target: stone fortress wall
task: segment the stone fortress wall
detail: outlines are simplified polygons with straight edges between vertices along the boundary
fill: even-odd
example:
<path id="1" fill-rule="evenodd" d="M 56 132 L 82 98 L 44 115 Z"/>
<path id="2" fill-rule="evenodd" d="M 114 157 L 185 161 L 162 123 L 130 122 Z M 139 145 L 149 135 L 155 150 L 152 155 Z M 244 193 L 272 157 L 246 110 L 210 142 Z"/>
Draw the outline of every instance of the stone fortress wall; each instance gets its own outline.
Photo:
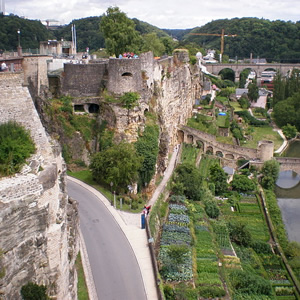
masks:
<path id="1" fill-rule="evenodd" d="M 41 123 L 28 90 L 24 85 L 24 73 L 0 73 L 0 124 L 12 120 L 22 125 L 29 130 L 34 141 L 37 149 L 21 172 L 11 177 L 0 178 L 0 237 L 0 253 L 0 268 L 4 270 L 5 274 L 0 280 L 0 299 L 20 299 L 20 288 L 29 281 L 47 285 L 49 294 L 57 299 L 77 299 L 76 287 L 77 277 L 74 264 L 78 248 L 78 241 L 77 234 L 78 226 L 77 207 L 67 195 L 65 188 L 65 172 L 66 168 L 57 144 L 48 137 Z"/>
<path id="2" fill-rule="evenodd" d="M 159 169 L 164 170 L 167 163 L 168 153 L 177 142 L 177 128 L 180 124 L 184 124 L 192 114 L 192 110 L 195 99 L 200 96 L 202 85 L 202 76 L 197 65 L 193 66 L 189 65 L 189 56 L 187 51 L 176 51 L 173 56 L 160 59 L 154 59 L 152 52 L 142 53 L 139 58 L 129 59 L 110 58 L 109 60 L 80 65 L 65 64 L 62 82 L 62 94 L 78 97 L 73 99 L 74 106 L 80 104 L 87 110 L 89 106 L 89 100 L 84 96 L 99 97 L 100 117 L 105 119 L 110 127 L 114 129 L 116 142 L 123 140 L 130 142 L 136 141 L 139 131 L 143 131 L 145 124 L 145 112 L 152 109 L 160 116 L 159 120 L 161 132 L 160 140 L 161 154 L 166 160 Z M 116 103 L 105 104 L 101 103 L 102 89 L 117 97 L 127 92 L 138 92 L 140 96 L 139 105 L 129 111 Z"/>
<path id="3" fill-rule="evenodd" d="M 189 143 L 196 144 L 199 140 L 202 144 L 204 153 L 209 150 L 212 154 L 216 155 L 220 155 L 228 159 L 232 159 L 236 160 L 243 159 L 259 160 L 264 161 L 272 159 L 273 155 L 274 147 L 274 143 L 270 141 L 259 141 L 257 149 L 248 148 L 235 145 L 231 145 L 223 143 L 217 141 L 215 136 L 186 126 L 181 126 L 178 135 L 179 141 Z"/>

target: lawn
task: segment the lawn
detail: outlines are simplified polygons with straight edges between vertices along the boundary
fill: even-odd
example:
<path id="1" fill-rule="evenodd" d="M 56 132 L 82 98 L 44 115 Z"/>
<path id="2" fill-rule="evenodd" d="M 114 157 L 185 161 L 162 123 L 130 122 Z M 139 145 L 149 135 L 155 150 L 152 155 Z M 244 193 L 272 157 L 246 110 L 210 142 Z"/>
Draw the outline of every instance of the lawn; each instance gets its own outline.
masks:
<path id="1" fill-rule="evenodd" d="M 230 104 L 234 109 L 235 112 L 239 111 L 243 111 L 244 109 L 243 110 L 238 102 L 235 102 L 231 101 Z"/>
<path id="2" fill-rule="evenodd" d="M 216 122 L 216 125 L 219 127 L 225 128 L 224 127 L 228 128 L 229 122 L 228 120 L 228 124 L 226 127 L 226 121 L 228 117 L 227 115 L 218 115 Z"/>
<path id="3" fill-rule="evenodd" d="M 91 186 L 97 190 L 105 196 L 111 203 L 113 206 L 114 200 L 114 196 L 112 192 L 106 188 L 100 185 L 93 180 L 91 172 L 88 170 L 83 170 L 76 172 L 72 172 L 68 171 L 67 174 L 70 176 L 82 181 L 87 184 Z M 128 198 L 128 195 L 120 195 L 115 197 L 116 203 L 116 208 L 121 210 L 133 212 L 139 212 L 142 210 L 145 203 L 140 201 L 136 201 L 137 205 L 133 208 L 132 204 L 135 200 L 130 201 L 130 200 L 125 203 L 124 198 Z M 122 206 L 121 208 L 121 203 L 120 198 L 122 198 Z"/>
<path id="4" fill-rule="evenodd" d="M 89 297 L 86 283 L 85 278 L 80 252 L 78 255 L 76 259 L 76 267 L 78 278 L 77 288 L 78 296 L 78 300 L 89 300 Z"/>
<path id="5" fill-rule="evenodd" d="M 208 155 L 202 155 L 201 161 L 199 167 L 201 175 L 205 178 L 207 178 L 209 174 L 209 170 L 212 165 L 216 163 L 219 164 L 219 159 Z"/>
<path id="6" fill-rule="evenodd" d="M 190 163 L 194 165 L 196 161 L 197 156 L 199 152 L 199 148 L 197 148 L 191 144 L 185 144 L 184 142 L 181 158 L 181 163 Z"/>
<path id="7" fill-rule="evenodd" d="M 273 131 L 273 128 L 269 126 L 260 127 L 256 127 L 252 126 L 253 130 L 254 130 L 252 134 L 252 140 L 247 141 L 240 146 L 251 148 L 257 148 L 258 142 L 258 141 L 265 140 L 269 140 L 274 142 L 274 151 L 278 149 L 282 144 L 283 140 L 279 134 L 275 131 Z"/>

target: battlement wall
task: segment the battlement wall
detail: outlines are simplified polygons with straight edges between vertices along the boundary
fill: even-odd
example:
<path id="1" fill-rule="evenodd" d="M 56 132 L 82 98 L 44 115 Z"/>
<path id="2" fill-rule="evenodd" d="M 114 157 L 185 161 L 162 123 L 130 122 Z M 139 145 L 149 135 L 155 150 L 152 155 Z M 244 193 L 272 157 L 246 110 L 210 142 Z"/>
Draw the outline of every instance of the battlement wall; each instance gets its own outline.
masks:
<path id="1" fill-rule="evenodd" d="M 62 94 L 69 95 L 74 97 L 91 96 L 99 96 L 102 87 L 104 87 L 106 83 L 105 75 L 107 74 L 107 61 L 102 63 L 92 64 L 64 64 L 64 71 L 62 81 Z"/>
<path id="2" fill-rule="evenodd" d="M 140 92 L 142 89 L 142 66 L 140 58 L 126 59 L 120 59 L 116 58 L 116 59 L 113 58 L 109 60 L 108 67 L 108 85 L 107 87 L 108 91 L 117 94 L 122 94 L 128 92 Z"/>

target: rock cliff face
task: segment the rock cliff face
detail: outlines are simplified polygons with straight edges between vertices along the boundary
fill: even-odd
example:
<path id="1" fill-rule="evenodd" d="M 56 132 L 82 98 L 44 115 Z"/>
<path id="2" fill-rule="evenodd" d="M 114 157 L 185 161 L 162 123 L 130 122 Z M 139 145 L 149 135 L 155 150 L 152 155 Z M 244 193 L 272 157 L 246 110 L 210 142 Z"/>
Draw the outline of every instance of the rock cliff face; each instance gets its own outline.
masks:
<path id="1" fill-rule="evenodd" d="M 101 62 L 98 67 L 91 65 L 80 66 L 72 65 L 65 66 L 64 78 L 62 84 L 63 94 L 78 97 L 73 100 L 75 105 L 78 100 L 88 103 L 88 98 L 81 100 L 88 95 L 92 97 L 99 97 L 99 119 L 107 122 L 108 127 L 114 130 L 115 142 L 125 141 L 134 142 L 138 139 L 138 131 L 143 131 L 145 124 L 145 112 L 154 111 L 158 116 L 160 128 L 160 154 L 158 166 L 158 172 L 163 172 L 166 167 L 168 154 L 177 142 L 177 129 L 179 125 L 185 124 L 187 120 L 192 114 L 193 105 L 196 98 L 201 96 L 203 78 L 197 65 L 193 66 L 189 64 L 188 50 L 177 50 L 172 57 L 168 57 L 164 59 L 155 60 L 151 52 L 141 54 L 139 59 L 110 59 L 106 62 Z M 107 93 L 117 98 L 127 92 L 136 92 L 140 94 L 139 105 L 128 111 L 119 103 L 108 103 L 100 99 L 105 98 L 100 87 L 100 81 Z M 86 85 L 83 90 L 76 82 L 75 78 L 79 76 L 84 77 Z"/>
<path id="2" fill-rule="evenodd" d="M 0 73 L 0 123 L 14 120 L 29 130 L 36 146 L 37 150 L 19 174 L 12 177 L 0 179 L 0 299 L 21 299 L 20 294 L 21 287 L 30 281 L 46 285 L 48 294 L 55 299 L 77 299 L 77 293 L 76 289 L 77 277 L 74 265 L 79 246 L 78 237 L 78 216 L 76 202 L 69 199 L 66 193 L 65 175 L 66 167 L 61 155 L 59 146 L 47 136 L 38 116 L 27 88 L 23 86 L 23 74 Z"/>

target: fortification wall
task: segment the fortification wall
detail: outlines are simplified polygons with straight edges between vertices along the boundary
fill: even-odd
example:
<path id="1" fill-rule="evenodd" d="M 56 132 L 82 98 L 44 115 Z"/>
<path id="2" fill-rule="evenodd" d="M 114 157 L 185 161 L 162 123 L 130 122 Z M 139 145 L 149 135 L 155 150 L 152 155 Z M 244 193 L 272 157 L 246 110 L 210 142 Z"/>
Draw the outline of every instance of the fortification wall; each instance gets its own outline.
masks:
<path id="1" fill-rule="evenodd" d="M 65 174 L 66 168 L 58 146 L 54 141 L 49 140 L 37 114 L 27 87 L 23 86 L 23 74 L 0 73 L 0 124 L 12 120 L 21 124 L 29 130 L 37 149 L 36 153 L 31 157 L 23 168 L 21 172 L 11 177 L 0 178 L 0 249 L 2 254 L 0 258 L 0 268 L 6 272 L 0 280 L 0 299 L 21 299 L 20 290 L 23 285 L 31 281 L 41 284 L 45 284 L 48 288 L 48 294 L 58 299 L 77 299 L 76 281 L 77 277 L 74 265 L 78 247 L 78 220 L 76 203 L 68 199 L 65 188 Z"/>
<path id="2" fill-rule="evenodd" d="M 32 87 L 31 91 L 34 91 L 37 96 L 39 96 L 41 91 L 42 86 L 43 87 L 49 87 L 48 79 L 47 74 L 47 61 L 52 57 L 44 56 L 27 56 L 29 57 L 24 56 L 22 63 L 22 67 L 24 75 L 24 85 Z"/>
<path id="3" fill-rule="evenodd" d="M 62 94 L 69 95 L 74 97 L 91 96 L 99 96 L 101 88 L 105 86 L 105 75 L 107 71 L 107 61 L 102 63 L 94 64 L 64 64 L 64 70 L 62 82 Z"/>
<path id="4" fill-rule="evenodd" d="M 142 88 L 142 77 L 141 58 L 125 59 L 111 58 L 113 59 L 109 59 L 108 68 L 109 72 L 108 73 L 108 83 L 107 87 L 108 91 L 117 94 L 122 94 L 128 92 L 141 92 Z"/>
<path id="5" fill-rule="evenodd" d="M 192 116 L 193 105 L 197 97 L 200 97 L 199 93 L 201 89 L 201 77 L 200 72 L 197 66 L 192 66 L 185 61 L 178 61 L 175 64 L 173 57 L 172 57 L 157 61 L 154 65 L 152 96 L 156 103 L 155 108 L 156 111 L 159 116 L 161 132 L 160 141 L 160 153 L 161 157 L 164 157 L 165 161 L 160 161 L 161 165 L 158 166 L 159 171 L 163 171 L 168 163 L 167 159 L 169 151 L 173 151 L 173 147 L 178 143 L 177 138 L 177 132 L 180 125 L 186 123 L 188 118 Z"/>

